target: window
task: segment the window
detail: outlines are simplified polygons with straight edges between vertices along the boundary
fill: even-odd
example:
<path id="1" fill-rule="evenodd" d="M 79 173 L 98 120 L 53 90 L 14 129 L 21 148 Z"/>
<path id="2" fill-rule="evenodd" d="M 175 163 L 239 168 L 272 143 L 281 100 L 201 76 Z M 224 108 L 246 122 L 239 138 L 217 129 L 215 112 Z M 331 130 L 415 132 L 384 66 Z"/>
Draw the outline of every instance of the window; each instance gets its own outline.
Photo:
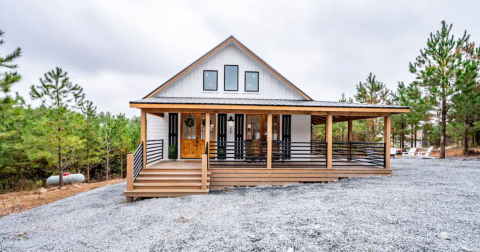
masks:
<path id="1" fill-rule="evenodd" d="M 259 72 L 246 71 L 245 74 L 245 91 L 250 92 L 258 92 L 259 90 Z"/>
<path id="2" fill-rule="evenodd" d="M 218 73 L 216 70 L 204 70 L 203 73 L 203 90 L 206 91 L 217 91 Z"/>
<path id="3" fill-rule="evenodd" d="M 227 91 L 238 91 L 238 66 L 236 65 L 225 65 L 224 70 L 224 90 Z"/>

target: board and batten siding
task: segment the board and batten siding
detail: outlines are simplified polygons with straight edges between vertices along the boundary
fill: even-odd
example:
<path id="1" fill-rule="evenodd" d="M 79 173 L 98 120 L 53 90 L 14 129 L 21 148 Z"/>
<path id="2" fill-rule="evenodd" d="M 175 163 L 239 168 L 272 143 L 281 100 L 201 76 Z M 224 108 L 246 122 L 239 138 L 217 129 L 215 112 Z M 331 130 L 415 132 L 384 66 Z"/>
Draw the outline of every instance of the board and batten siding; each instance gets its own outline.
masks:
<path id="1" fill-rule="evenodd" d="M 158 140 L 163 139 L 163 145 L 164 143 L 163 150 L 163 156 L 164 160 L 168 159 L 168 139 L 169 123 L 168 125 L 169 118 L 168 113 L 165 113 L 164 117 L 160 117 L 149 114 L 147 114 L 147 141 L 150 140 Z"/>
<path id="2" fill-rule="evenodd" d="M 217 98 L 241 98 L 264 99 L 281 99 L 304 100 L 306 99 L 293 89 L 255 59 L 240 48 L 235 43 L 231 42 L 210 56 L 163 89 L 158 92 L 154 97 L 194 97 Z M 224 91 L 224 65 L 239 65 L 238 78 L 238 91 Z M 217 91 L 203 91 L 203 70 L 214 70 L 218 71 L 218 76 Z M 258 71 L 260 76 L 259 83 L 259 92 L 245 92 L 245 71 Z"/>

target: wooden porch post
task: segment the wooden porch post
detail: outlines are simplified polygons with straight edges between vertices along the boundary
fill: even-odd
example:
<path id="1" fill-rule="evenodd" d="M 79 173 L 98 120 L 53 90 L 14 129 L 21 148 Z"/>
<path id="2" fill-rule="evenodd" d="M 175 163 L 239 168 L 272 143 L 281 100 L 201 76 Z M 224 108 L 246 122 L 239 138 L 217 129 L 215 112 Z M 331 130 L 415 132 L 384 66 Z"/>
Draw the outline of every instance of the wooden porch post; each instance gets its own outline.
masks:
<path id="1" fill-rule="evenodd" d="M 133 166 L 134 158 L 133 154 L 127 154 L 127 191 L 132 191 L 134 188 L 133 183 L 134 183 L 133 179 L 134 175 L 134 170 Z M 127 197 L 127 203 L 128 203 L 132 201 L 132 197 Z"/>
<path id="2" fill-rule="evenodd" d="M 205 147 L 208 142 L 209 144 L 210 138 L 210 113 L 206 113 L 205 116 Z"/>
<path id="3" fill-rule="evenodd" d="M 348 159 L 346 160 L 350 161 L 352 160 L 351 157 L 351 143 L 353 140 L 353 122 L 352 120 L 348 120 L 348 132 L 347 130 L 348 136 L 348 141 L 347 139 L 348 145 Z"/>
<path id="4" fill-rule="evenodd" d="M 327 115 L 326 120 L 326 128 L 325 126 L 326 133 L 327 151 L 327 168 L 330 169 L 332 168 L 332 122 L 333 120 L 332 115 Z"/>
<path id="5" fill-rule="evenodd" d="M 391 136 L 391 116 L 389 115 L 384 117 L 384 133 L 385 153 L 385 169 L 390 169 L 390 156 Z"/>
<path id="6" fill-rule="evenodd" d="M 272 168 L 272 126 L 273 116 L 270 112 L 270 114 L 268 114 L 267 123 L 267 168 Z"/>
<path id="7" fill-rule="evenodd" d="M 141 140 L 143 144 L 143 168 L 147 167 L 146 166 L 146 157 L 147 157 L 146 153 L 146 149 L 147 131 L 147 121 L 146 115 L 147 117 L 146 111 L 145 109 L 141 109 Z"/>

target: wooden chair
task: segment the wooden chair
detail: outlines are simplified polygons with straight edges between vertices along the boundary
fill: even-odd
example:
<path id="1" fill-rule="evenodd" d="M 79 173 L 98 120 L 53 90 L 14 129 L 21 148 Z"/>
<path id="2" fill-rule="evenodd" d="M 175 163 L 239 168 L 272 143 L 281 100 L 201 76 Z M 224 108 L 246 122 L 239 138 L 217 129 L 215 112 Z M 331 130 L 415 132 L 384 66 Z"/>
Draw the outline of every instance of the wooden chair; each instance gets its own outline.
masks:
<path id="1" fill-rule="evenodd" d="M 426 158 L 435 158 L 428 155 L 433 151 L 433 146 L 431 146 L 431 148 L 430 146 L 426 152 L 418 152 L 417 154 L 417 158 L 421 159 Z"/>
<path id="2" fill-rule="evenodd" d="M 408 156 L 408 158 L 415 157 L 415 155 L 417 148 L 412 148 L 407 152 L 402 152 L 402 158 L 405 158 L 403 157 Z"/>

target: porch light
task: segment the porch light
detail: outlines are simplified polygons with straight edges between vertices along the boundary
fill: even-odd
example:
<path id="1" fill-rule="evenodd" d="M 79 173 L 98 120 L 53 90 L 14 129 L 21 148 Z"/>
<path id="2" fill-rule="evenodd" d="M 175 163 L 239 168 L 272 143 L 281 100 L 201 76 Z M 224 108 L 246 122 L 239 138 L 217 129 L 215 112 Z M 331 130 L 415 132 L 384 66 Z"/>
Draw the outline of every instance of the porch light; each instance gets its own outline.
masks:
<path id="1" fill-rule="evenodd" d="M 227 122 L 227 124 L 230 130 L 230 133 L 232 133 L 232 129 L 234 126 L 234 120 L 232 116 L 230 116 Z"/>

